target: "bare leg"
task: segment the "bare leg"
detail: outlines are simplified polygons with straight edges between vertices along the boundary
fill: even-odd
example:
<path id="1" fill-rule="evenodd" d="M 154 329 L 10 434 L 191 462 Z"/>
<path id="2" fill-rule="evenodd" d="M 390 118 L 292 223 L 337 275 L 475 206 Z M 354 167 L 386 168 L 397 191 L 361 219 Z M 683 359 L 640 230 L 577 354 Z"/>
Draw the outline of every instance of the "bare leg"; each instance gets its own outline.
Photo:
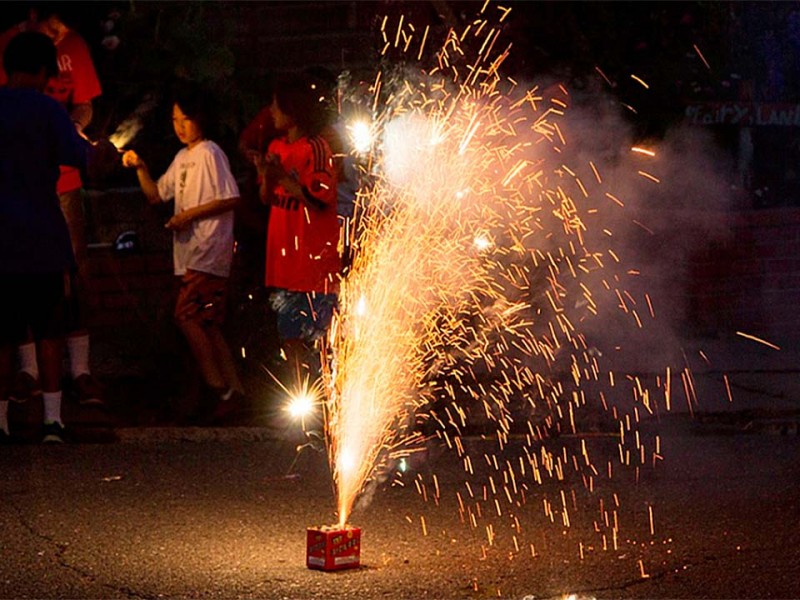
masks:
<path id="1" fill-rule="evenodd" d="M 72 293 L 77 296 L 76 302 L 79 316 L 79 321 L 70 324 L 77 328 L 68 332 L 67 338 L 88 338 L 84 344 L 76 345 L 68 344 L 70 362 L 73 377 L 82 373 L 75 373 L 77 364 L 79 371 L 89 372 L 89 332 L 84 323 L 88 309 L 88 302 L 86 284 L 83 278 L 86 272 L 86 259 L 87 253 L 86 230 L 82 189 L 76 189 L 59 195 L 60 204 L 67 223 L 74 254 L 78 267 L 76 276 L 74 280 Z M 81 356 L 72 356 L 76 351 Z"/>
<path id="2" fill-rule="evenodd" d="M 206 331 L 217 360 L 217 367 L 221 372 L 227 388 L 230 388 L 243 395 L 244 390 L 237 371 L 234 358 L 229 346 L 222 332 L 218 326 L 212 325 Z"/>
<path id="3" fill-rule="evenodd" d="M 196 323 L 191 321 L 180 321 L 178 325 L 185 337 L 189 345 L 191 351 L 200 369 L 204 380 L 209 386 L 218 390 L 224 390 L 226 386 L 226 382 L 223 374 L 217 364 L 213 343 L 207 332 L 203 327 Z"/>
<path id="4" fill-rule="evenodd" d="M 61 385 L 62 365 L 64 345 L 63 339 L 57 338 L 58 339 L 41 340 L 37 342 L 38 360 L 40 368 L 40 378 L 43 392 L 50 393 L 61 391 Z"/>
<path id="5" fill-rule="evenodd" d="M 32 334 L 30 330 L 31 329 L 27 329 L 25 339 L 18 347 L 20 362 L 24 362 L 23 359 L 22 348 L 27 345 L 35 342 Z M 35 368 L 38 374 L 38 361 L 34 357 L 30 357 L 33 362 L 30 368 Z M 21 370 L 25 370 L 25 365 L 23 364 Z"/>

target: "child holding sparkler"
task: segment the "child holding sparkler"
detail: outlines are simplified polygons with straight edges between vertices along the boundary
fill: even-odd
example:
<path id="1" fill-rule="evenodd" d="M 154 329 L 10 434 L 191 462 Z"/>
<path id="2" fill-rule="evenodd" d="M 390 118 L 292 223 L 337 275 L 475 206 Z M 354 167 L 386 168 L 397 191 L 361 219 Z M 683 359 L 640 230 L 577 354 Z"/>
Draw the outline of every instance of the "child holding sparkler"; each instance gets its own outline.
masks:
<path id="1" fill-rule="evenodd" d="M 243 392 L 232 354 L 221 329 L 224 318 L 228 283 L 233 255 L 234 237 L 234 210 L 239 201 L 239 190 L 224 152 L 216 143 L 207 138 L 212 113 L 205 94 L 198 89 L 186 86 L 177 93 L 173 107 L 173 127 L 178 138 L 184 145 L 167 170 L 157 181 L 152 178 L 144 161 L 132 149 L 123 155 L 123 165 L 135 169 L 142 189 L 150 204 L 175 199 L 175 212 L 165 227 L 174 231 L 173 246 L 174 272 L 180 279 L 180 287 L 175 309 L 175 320 L 187 341 L 205 382 L 215 392 L 218 401 L 213 418 L 222 419 L 235 410 Z"/>
<path id="2" fill-rule="evenodd" d="M 317 135 L 322 124 L 320 103 L 309 82 L 299 77 L 281 82 L 276 86 L 270 110 L 275 127 L 282 135 L 271 142 L 266 155 L 259 155 L 254 160 L 260 176 L 260 199 L 271 206 L 267 237 L 265 285 L 274 289 L 270 300 L 278 315 L 278 331 L 289 366 L 299 368 L 309 348 L 327 329 L 335 306 L 341 262 L 339 247 L 340 234 L 337 213 L 337 183 L 332 154 L 328 143 Z"/>

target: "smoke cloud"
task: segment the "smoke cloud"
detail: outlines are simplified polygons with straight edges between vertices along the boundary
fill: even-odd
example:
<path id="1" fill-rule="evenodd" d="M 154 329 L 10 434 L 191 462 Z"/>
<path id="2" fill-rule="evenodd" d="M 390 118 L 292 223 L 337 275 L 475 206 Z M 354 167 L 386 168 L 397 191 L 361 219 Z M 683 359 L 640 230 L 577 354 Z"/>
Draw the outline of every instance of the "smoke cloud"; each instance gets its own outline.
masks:
<path id="1" fill-rule="evenodd" d="M 604 306 L 601 318 L 585 322 L 583 332 L 621 368 L 661 372 L 668 366 L 683 366 L 683 343 L 698 334 L 691 304 L 698 280 L 692 266 L 698 258 L 729 239 L 731 210 L 735 200 L 732 185 L 734 169 L 731 159 L 717 146 L 705 130 L 681 124 L 671 128 L 661 140 L 636 140 L 632 126 L 624 117 L 625 108 L 614 98 L 593 92 L 591 97 L 573 99 L 560 124 L 567 142 L 562 153 L 564 160 L 579 174 L 594 202 L 599 202 L 597 216 L 586 234 L 597 243 L 600 237 L 619 256 L 624 286 L 635 300 L 643 327 L 614 326 L 624 315 L 617 303 Z M 602 181 L 597 181 L 592 166 Z"/>

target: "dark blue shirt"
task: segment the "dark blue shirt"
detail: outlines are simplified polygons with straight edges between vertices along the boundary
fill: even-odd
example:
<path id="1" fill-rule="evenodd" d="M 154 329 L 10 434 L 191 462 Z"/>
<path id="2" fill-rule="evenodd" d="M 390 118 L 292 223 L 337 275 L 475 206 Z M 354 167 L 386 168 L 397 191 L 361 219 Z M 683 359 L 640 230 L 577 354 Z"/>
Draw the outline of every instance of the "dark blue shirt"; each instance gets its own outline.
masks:
<path id="1" fill-rule="evenodd" d="M 54 100 L 34 90 L 26 89 L 0 88 L 0 273 L 52 273 L 74 268 L 75 264 L 69 233 L 56 191 L 60 165 L 82 167 L 85 161 L 85 144 L 78 135 L 65 109 Z"/>

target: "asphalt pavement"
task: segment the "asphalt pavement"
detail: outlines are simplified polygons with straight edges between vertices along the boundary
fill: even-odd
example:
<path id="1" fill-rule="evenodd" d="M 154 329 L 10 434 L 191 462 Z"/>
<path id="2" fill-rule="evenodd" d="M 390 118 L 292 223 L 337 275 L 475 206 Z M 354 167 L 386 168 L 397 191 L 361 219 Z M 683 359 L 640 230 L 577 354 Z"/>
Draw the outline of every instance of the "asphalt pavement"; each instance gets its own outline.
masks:
<path id="1" fill-rule="evenodd" d="M 700 434 L 675 426 L 661 437 L 663 461 L 635 475 L 621 472 L 589 493 L 577 482 L 529 484 L 528 502 L 513 509 L 518 528 L 488 511 L 474 528 L 459 509 L 459 497 L 466 499 L 464 469 L 451 453 L 431 451 L 413 470 L 387 479 L 353 515 L 350 523 L 362 528 L 361 568 L 334 573 L 308 570 L 305 565 L 305 527 L 332 524 L 335 507 L 325 456 L 309 448 L 296 455 L 296 440 L 207 439 L 202 441 L 151 439 L 121 443 L 50 446 L 18 444 L 0 450 L 1 481 L 0 598 L 561 598 L 571 594 L 578 598 L 800 598 L 800 499 L 800 436 Z M 565 448 L 585 446 L 593 456 L 614 455 L 615 441 L 596 436 L 561 440 Z M 616 540 L 605 538 L 600 498 L 605 498 L 608 519 L 618 520 Z M 558 508 L 558 489 L 572 490 L 569 527 Z M 548 497 L 556 507 L 552 521 L 541 506 Z M 485 441 L 471 440 L 470 452 L 478 457 Z M 487 525 L 495 526 L 496 538 L 488 544 Z M 427 499 L 414 482 L 426 486 Z"/>

